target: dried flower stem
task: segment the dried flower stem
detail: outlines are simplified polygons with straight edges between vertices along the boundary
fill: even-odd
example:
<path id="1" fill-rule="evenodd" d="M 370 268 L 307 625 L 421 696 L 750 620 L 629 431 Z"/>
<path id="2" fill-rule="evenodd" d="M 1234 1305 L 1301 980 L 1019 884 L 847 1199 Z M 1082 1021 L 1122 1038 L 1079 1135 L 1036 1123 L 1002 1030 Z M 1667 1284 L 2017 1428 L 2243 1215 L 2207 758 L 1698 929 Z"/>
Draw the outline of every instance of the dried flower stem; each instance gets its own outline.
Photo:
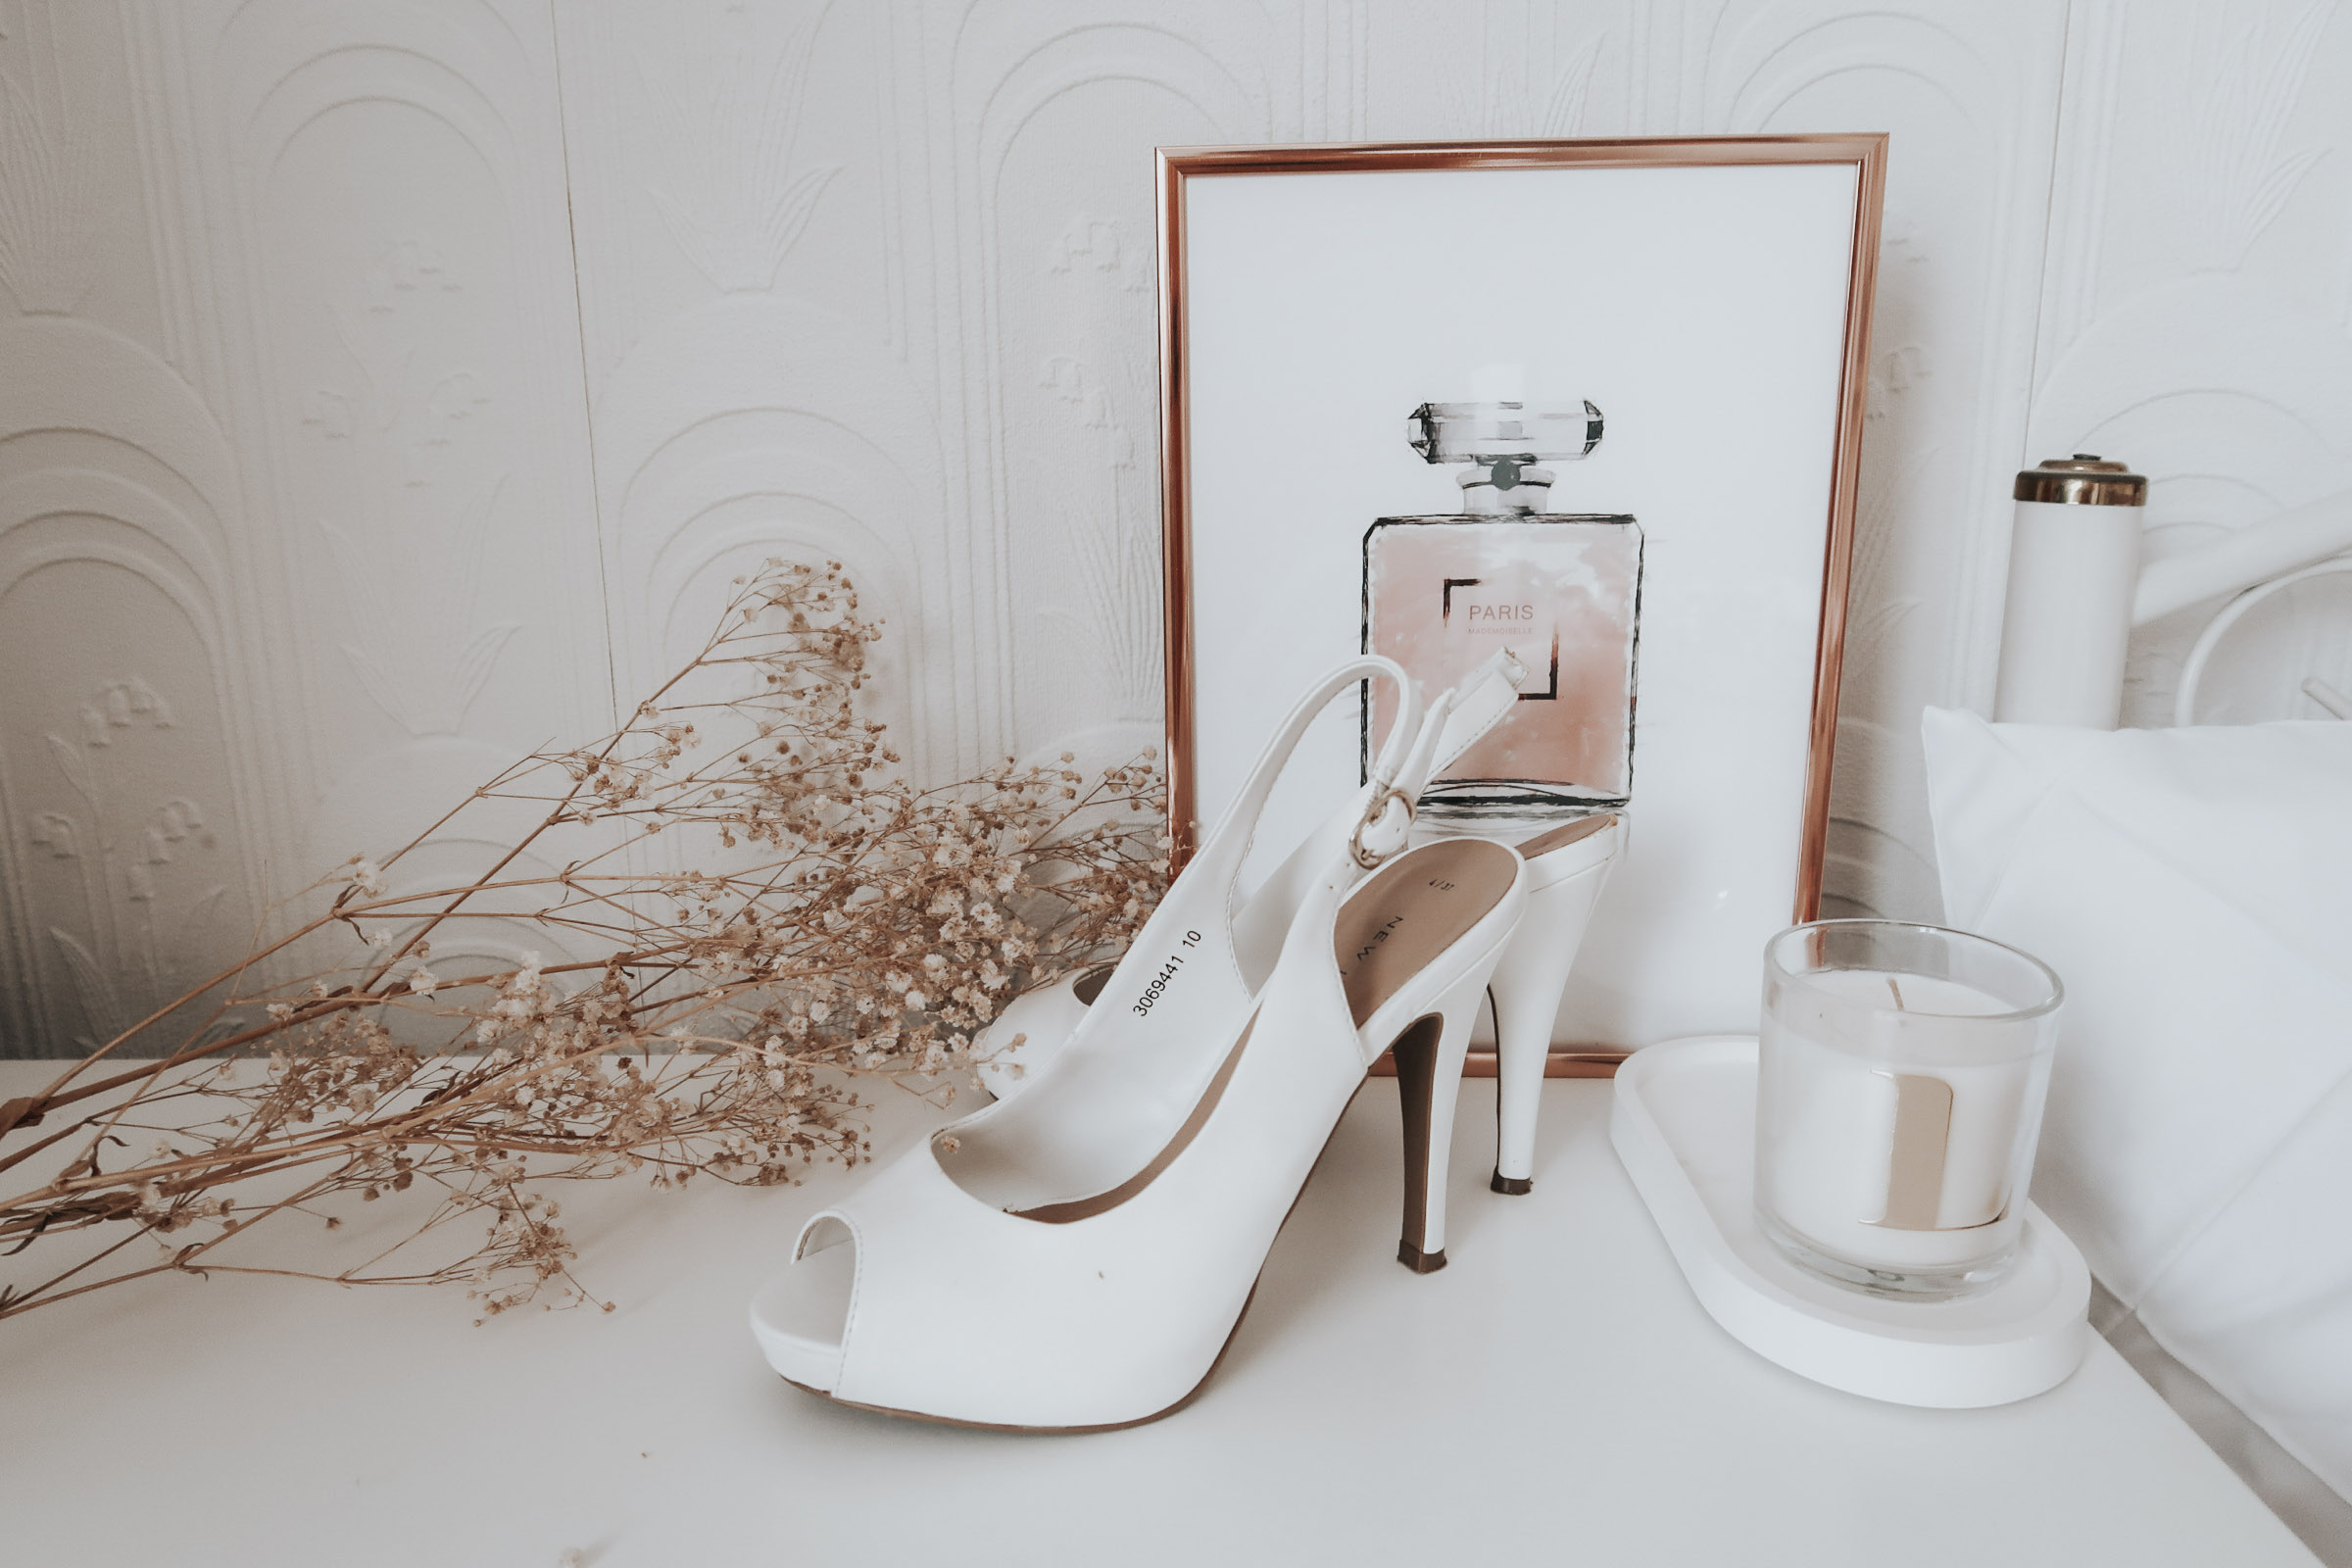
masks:
<path id="1" fill-rule="evenodd" d="M 1087 779 L 1071 768 L 1001 765 L 956 787 L 921 789 L 901 777 L 883 728 L 856 711 L 878 623 L 863 620 L 842 568 L 774 564 L 739 585 L 710 640 L 615 732 L 589 748 L 533 755 L 500 773 L 379 864 L 357 857 L 278 912 L 288 927 L 211 980 L 87 1054 L 39 1093 L 0 1105 L 0 1173 L 45 1156 L 53 1170 L 0 1201 L 0 1259 L 80 1253 L 46 1277 L 0 1281 L 0 1318 L 164 1271 L 280 1274 L 348 1284 L 466 1282 L 487 1315 L 548 1292 L 585 1301 L 549 1183 L 649 1172 L 656 1187 L 683 1186 L 698 1174 L 744 1186 L 790 1182 L 816 1159 L 856 1161 L 867 1152 L 854 1076 L 874 1075 L 947 1102 L 973 1056 L 972 1035 L 1013 995 L 1125 944 L 1153 903 L 1168 871 L 1156 775 L 1147 760 Z M 265 1267 L 221 1251 L 264 1221 L 306 1214 L 337 1229 L 344 1207 L 420 1189 L 435 1200 L 372 1256 L 311 1268 Z M 453 822 L 519 801 L 545 809 L 477 874 L 440 872 Z M 294 980 L 251 986 L 273 965 L 356 938 L 357 954 Z M 190 1013 L 158 1058 L 93 1077 L 97 1064 Z M 469 1217 L 488 1225 L 479 1244 L 417 1245 Z M 159 1249 L 143 1260 L 120 1256 L 144 1239 Z M 517 936 L 539 939 L 554 958 L 518 949 Z"/>

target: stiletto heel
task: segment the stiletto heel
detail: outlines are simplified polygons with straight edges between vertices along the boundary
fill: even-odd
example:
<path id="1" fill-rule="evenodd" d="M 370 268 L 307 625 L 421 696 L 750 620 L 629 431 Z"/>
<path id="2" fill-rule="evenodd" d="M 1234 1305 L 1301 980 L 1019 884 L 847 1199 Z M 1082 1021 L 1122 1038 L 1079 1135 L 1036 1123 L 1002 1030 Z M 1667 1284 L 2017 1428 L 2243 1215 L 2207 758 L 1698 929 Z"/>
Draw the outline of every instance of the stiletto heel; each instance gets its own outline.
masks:
<path id="1" fill-rule="evenodd" d="M 1497 1156 L 1491 1191 L 1518 1196 L 1532 1191 L 1535 1137 L 1550 1035 L 1569 974 L 1624 835 L 1624 824 L 1616 815 L 1601 815 L 1565 824 L 1518 846 L 1528 864 L 1529 895 L 1523 919 L 1494 970 L 1489 986 L 1494 1013 L 1497 1054 Z"/>
<path id="2" fill-rule="evenodd" d="M 1404 1200 L 1398 1261 L 1416 1273 L 1432 1273 L 1446 1266 L 1446 1220 L 1450 1141 L 1464 1059 L 1488 976 L 1476 969 L 1460 978 L 1432 1010 L 1409 1025 L 1392 1047 L 1396 1062 L 1403 1137 Z"/>

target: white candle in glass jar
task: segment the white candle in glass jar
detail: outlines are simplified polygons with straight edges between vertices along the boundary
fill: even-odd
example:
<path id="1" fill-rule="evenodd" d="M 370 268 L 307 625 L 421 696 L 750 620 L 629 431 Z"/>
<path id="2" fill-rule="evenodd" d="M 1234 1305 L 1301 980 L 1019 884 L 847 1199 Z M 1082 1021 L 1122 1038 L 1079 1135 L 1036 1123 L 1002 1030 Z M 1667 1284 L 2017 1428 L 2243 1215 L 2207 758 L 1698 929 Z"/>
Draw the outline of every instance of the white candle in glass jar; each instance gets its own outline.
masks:
<path id="1" fill-rule="evenodd" d="M 2010 1191 L 2022 1139 L 2031 1149 L 2048 1054 L 2019 1049 L 2019 1034 L 1982 1021 L 2014 1011 L 2003 1000 L 1956 981 L 1885 970 L 1848 969 L 1811 972 L 1764 1017 L 1758 1125 L 1775 1129 L 1759 1146 L 1759 1199 L 1781 1222 L 1813 1246 L 1863 1267 L 1894 1271 L 1962 1269 L 2006 1252 L 2023 1221 L 2024 1193 Z"/>

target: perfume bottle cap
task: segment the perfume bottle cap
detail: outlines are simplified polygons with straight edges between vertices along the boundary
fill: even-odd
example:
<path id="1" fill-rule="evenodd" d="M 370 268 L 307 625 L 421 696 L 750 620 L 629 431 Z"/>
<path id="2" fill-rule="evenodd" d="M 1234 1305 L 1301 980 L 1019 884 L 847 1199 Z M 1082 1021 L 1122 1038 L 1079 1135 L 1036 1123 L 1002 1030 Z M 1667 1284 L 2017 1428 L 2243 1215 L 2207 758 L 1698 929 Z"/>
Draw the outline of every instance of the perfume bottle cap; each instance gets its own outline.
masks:
<path id="1" fill-rule="evenodd" d="M 1586 399 L 1579 408 L 1533 406 L 1517 402 L 1424 403 L 1408 418 L 1408 443 L 1431 465 L 1469 463 L 1491 465 L 1506 461 L 1524 465 L 1544 461 L 1578 461 L 1590 455 L 1602 439 L 1603 419 L 1597 407 Z"/>

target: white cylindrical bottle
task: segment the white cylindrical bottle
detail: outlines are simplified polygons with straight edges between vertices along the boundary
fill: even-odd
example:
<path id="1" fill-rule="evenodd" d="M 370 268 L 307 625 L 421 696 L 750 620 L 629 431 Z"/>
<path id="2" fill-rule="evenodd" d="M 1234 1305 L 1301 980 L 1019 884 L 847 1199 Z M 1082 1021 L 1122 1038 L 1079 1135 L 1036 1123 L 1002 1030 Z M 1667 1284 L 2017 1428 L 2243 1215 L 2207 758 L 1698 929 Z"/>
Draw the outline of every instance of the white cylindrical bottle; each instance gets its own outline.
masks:
<path id="1" fill-rule="evenodd" d="M 2003 721 L 2113 729 L 2118 724 L 2133 598 L 2138 576 L 2146 480 L 2119 464 L 2079 453 L 2018 473 L 2013 493 L 2017 502 L 1994 717 Z"/>

